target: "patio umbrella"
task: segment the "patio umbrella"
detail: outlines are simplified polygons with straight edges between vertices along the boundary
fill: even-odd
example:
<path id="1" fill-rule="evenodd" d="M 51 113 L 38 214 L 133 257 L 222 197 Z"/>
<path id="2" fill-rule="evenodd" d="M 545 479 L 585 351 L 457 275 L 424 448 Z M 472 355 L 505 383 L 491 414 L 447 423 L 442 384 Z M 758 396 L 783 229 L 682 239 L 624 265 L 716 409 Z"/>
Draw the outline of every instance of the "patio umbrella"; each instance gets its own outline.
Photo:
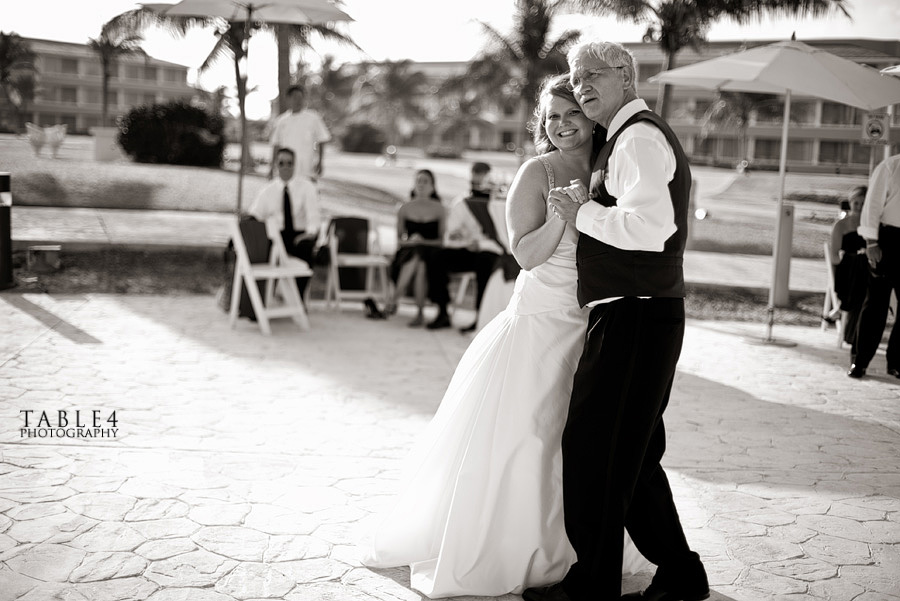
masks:
<path id="1" fill-rule="evenodd" d="M 793 94 L 816 97 L 868 110 L 877 109 L 900 102 L 900 80 L 890 77 L 884 77 L 876 70 L 794 40 L 758 47 L 681 67 L 652 76 L 649 81 L 715 90 L 780 94 L 785 96 L 779 170 L 780 178 L 780 189 L 777 206 L 777 230 L 773 256 L 772 285 L 770 289 L 767 342 L 773 342 L 771 334 L 779 270 L 780 246 L 791 98 Z M 788 247 L 787 261 L 789 266 L 790 251 Z"/>
<path id="2" fill-rule="evenodd" d="M 271 24 L 319 24 L 337 21 L 352 21 L 353 19 L 329 0 L 259 0 L 255 2 L 251 0 L 183 0 L 176 4 L 144 4 L 145 7 L 170 17 L 220 18 L 230 22 L 244 23 L 243 40 L 244 60 L 247 61 L 248 42 L 250 37 L 250 27 L 253 22 L 263 22 Z M 240 102 L 241 140 L 241 158 L 238 174 L 237 214 L 241 211 L 244 168 L 245 163 L 244 150 L 246 146 L 246 116 L 243 102 Z"/>

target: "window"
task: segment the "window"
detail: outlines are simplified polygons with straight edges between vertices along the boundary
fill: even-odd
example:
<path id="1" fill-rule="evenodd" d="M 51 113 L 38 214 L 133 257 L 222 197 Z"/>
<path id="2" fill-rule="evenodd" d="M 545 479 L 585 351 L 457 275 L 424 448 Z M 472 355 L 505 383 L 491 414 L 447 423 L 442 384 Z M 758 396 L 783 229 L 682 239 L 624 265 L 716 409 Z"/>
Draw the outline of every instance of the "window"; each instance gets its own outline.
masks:
<path id="1" fill-rule="evenodd" d="M 131 80 L 137 80 L 141 79 L 143 74 L 141 66 L 129 64 L 130 65 L 125 65 L 125 78 Z"/>
<path id="2" fill-rule="evenodd" d="M 720 157 L 737 158 L 740 156 L 738 145 L 738 140 L 735 138 L 722 138 L 719 146 L 719 150 L 718 154 Z"/>
<path id="3" fill-rule="evenodd" d="M 513 143 L 513 135 L 511 131 L 503 131 L 501 135 L 501 141 L 504 146 L 507 146 Z"/>
<path id="4" fill-rule="evenodd" d="M 860 164 L 869 165 L 871 154 L 874 146 L 864 145 L 859 142 L 854 142 L 850 143 L 851 155 L 850 162 L 854 164 Z M 874 147 L 876 155 L 875 160 L 876 164 L 881 160 L 883 151 L 881 146 Z"/>
<path id="5" fill-rule="evenodd" d="M 62 114 L 60 117 L 60 123 L 67 125 L 67 131 L 74 131 L 76 128 L 76 115 Z"/>
<path id="6" fill-rule="evenodd" d="M 844 142 L 828 141 L 820 141 L 819 163 L 833 163 L 842 164 L 847 162 L 848 148 L 848 143 Z"/>
<path id="7" fill-rule="evenodd" d="M 853 107 L 841 104 L 829 102 L 823 102 L 822 111 L 822 125 L 862 125 L 861 115 L 858 115 L 859 111 Z"/>
<path id="8" fill-rule="evenodd" d="M 62 73 L 73 74 L 78 74 L 78 60 L 71 58 L 62 58 L 60 62 L 60 69 Z"/>
<path id="9" fill-rule="evenodd" d="M 171 83 L 179 83 L 185 80 L 184 76 L 180 70 L 170 69 L 164 69 L 163 72 L 165 81 Z"/>
<path id="10" fill-rule="evenodd" d="M 60 87 L 60 101 L 64 103 L 73 104 L 77 104 L 77 88 L 73 87 Z"/>
<path id="11" fill-rule="evenodd" d="M 109 90 L 107 94 L 107 102 L 110 107 L 114 107 L 118 105 L 118 91 L 114 90 Z"/>
<path id="12" fill-rule="evenodd" d="M 802 101 L 798 102 L 792 102 L 791 109 L 791 117 L 792 123 L 801 124 L 815 124 L 816 112 L 816 103 L 813 101 Z"/>
<path id="13" fill-rule="evenodd" d="M 784 116 L 784 100 L 780 98 L 771 102 L 766 102 L 764 106 L 760 106 L 755 109 L 755 123 L 760 124 L 773 124 L 782 125 Z M 794 107 L 792 102 L 791 113 L 793 119 L 794 113 Z"/>
<path id="14" fill-rule="evenodd" d="M 765 139 L 757 138 L 755 144 L 755 158 L 760 159 L 779 160 L 780 156 L 780 139 Z"/>
<path id="15" fill-rule="evenodd" d="M 157 68 L 152 66 L 144 66 L 144 80 L 152 82 L 156 82 L 157 78 Z"/>
<path id="16" fill-rule="evenodd" d="M 43 70 L 49 73 L 58 73 L 62 72 L 61 59 L 57 57 L 47 56 L 42 58 L 42 66 Z"/>
<path id="17" fill-rule="evenodd" d="M 144 104 L 154 104 L 156 101 L 156 95 L 152 93 L 148 93 L 143 95 L 143 100 L 142 100 Z"/>
<path id="18" fill-rule="evenodd" d="M 788 160 L 799 162 L 810 162 L 812 154 L 812 142 L 807 140 L 795 140 L 797 141 L 788 140 L 787 156 Z M 780 140 L 779 142 L 779 154 L 780 152 Z"/>
<path id="19" fill-rule="evenodd" d="M 101 102 L 101 90 L 96 88 L 92 88 L 87 90 L 86 91 L 86 103 L 91 104 L 99 105 Z"/>
<path id="20" fill-rule="evenodd" d="M 94 76 L 98 77 L 102 75 L 102 72 L 100 64 L 96 62 L 87 62 L 84 67 L 84 75 Z"/>

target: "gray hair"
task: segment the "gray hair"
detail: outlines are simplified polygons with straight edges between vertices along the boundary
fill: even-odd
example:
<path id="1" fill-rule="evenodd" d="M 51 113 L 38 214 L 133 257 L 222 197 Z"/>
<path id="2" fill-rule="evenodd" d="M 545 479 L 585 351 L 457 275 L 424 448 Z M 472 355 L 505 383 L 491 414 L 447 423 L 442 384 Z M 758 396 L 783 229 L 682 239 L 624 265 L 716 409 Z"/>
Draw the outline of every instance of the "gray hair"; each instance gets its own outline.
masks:
<path id="1" fill-rule="evenodd" d="M 567 54 L 567 60 L 571 69 L 574 61 L 584 54 L 602 61 L 611 67 L 630 67 L 632 71 L 632 89 L 636 94 L 637 72 L 637 62 L 631 51 L 619 43 L 611 42 L 593 41 L 595 42 L 582 42 L 572 47 Z"/>

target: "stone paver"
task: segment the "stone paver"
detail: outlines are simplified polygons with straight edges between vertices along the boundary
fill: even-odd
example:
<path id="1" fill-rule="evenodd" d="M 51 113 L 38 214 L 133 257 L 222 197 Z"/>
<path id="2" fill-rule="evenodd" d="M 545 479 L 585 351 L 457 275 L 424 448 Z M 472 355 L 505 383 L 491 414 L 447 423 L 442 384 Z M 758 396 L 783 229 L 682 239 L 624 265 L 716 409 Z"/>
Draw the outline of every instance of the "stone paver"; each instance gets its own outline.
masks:
<path id="1" fill-rule="evenodd" d="M 454 331 L 409 330 L 402 316 L 384 323 L 366 320 L 356 308 L 335 314 L 314 303 L 309 333 L 278 321 L 270 338 L 244 320 L 233 331 L 211 297 L 53 296 L 4 292 L 0 302 L 0 601 L 82 600 L 219 601 L 282 599 L 293 601 L 417 600 L 422 597 L 408 588 L 408 569 L 370 570 L 359 565 L 357 543 L 395 490 L 402 458 L 437 407 L 455 365 L 470 339 Z M 690 542 L 705 560 L 716 600 L 900 601 L 900 381 L 884 376 L 883 354 L 874 359 L 874 375 L 858 382 L 844 376 L 846 351 L 834 347 L 834 331 L 775 325 L 775 338 L 798 343 L 793 347 L 751 344 L 766 333 L 763 324 L 691 321 L 666 421 L 670 441 L 666 464 Z M 57 438 L 59 411 L 65 411 L 70 429 L 78 418 L 100 432 L 116 428 L 115 436 Z M 30 427 L 44 426 L 54 437 L 22 437 L 24 410 L 31 410 Z M 638 588 L 650 578 L 646 571 L 626 580 L 626 590 Z M 37 423 L 43 411 L 51 427 Z"/>

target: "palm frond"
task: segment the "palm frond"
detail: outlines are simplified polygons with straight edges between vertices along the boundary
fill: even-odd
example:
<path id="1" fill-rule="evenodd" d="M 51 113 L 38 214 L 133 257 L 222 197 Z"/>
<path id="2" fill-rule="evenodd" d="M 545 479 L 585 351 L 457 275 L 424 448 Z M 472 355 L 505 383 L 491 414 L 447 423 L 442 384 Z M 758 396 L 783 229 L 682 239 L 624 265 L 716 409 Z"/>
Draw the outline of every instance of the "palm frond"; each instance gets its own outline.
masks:
<path id="1" fill-rule="evenodd" d="M 570 5 L 575 9 L 585 13 L 604 16 L 608 15 L 622 20 L 638 23 L 648 22 L 656 13 L 656 7 L 646 0 L 571 0 Z"/>
<path id="2" fill-rule="evenodd" d="M 516 46 L 515 42 L 509 39 L 488 23 L 476 20 L 481 27 L 483 32 L 489 39 L 489 45 L 493 45 L 496 49 L 492 52 L 486 52 L 486 54 L 495 53 L 505 56 L 512 60 L 517 60 L 522 58 L 522 54 L 521 49 Z"/>

